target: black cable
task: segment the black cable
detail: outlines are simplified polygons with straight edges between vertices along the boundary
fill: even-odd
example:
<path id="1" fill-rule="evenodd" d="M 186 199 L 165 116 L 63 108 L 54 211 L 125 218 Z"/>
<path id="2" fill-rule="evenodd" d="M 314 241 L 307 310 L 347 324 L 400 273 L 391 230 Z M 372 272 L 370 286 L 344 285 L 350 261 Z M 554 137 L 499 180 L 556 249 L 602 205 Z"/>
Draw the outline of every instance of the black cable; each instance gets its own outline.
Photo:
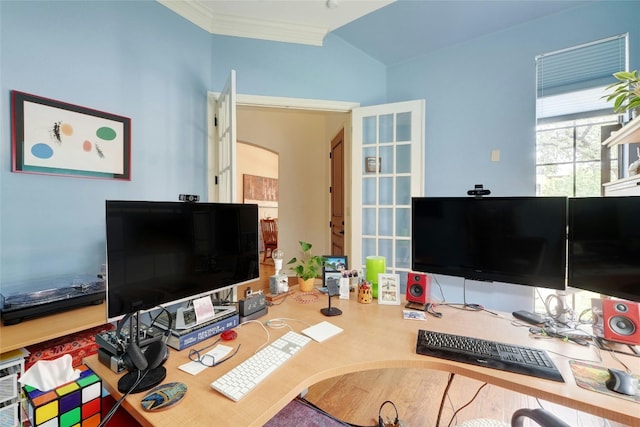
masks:
<path id="1" fill-rule="evenodd" d="M 454 373 L 450 373 L 447 382 L 446 386 L 444 390 L 443 395 L 441 400 L 437 418 L 435 426 L 438 427 L 440 426 L 440 422 L 444 405 L 445 399 L 448 394 L 448 391 L 452 383 L 455 376 L 455 374 Z"/>
<path id="2" fill-rule="evenodd" d="M 142 381 L 149 371 L 149 368 L 144 371 L 137 371 L 139 376 L 130 389 L 125 393 L 121 397 L 113 406 L 105 416 L 103 420 L 99 423 L 98 427 L 104 427 L 110 420 L 121 405 L 124 400 Z M 142 375 L 139 374 L 143 372 Z"/>
<path id="3" fill-rule="evenodd" d="M 454 412 L 449 423 L 446 427 L 450 427 L 457 414 L 463 409 L 470 405 L 477 397 L 480 392 L 484 387 L 488 385 L 487 383 L 483 383 L 478 389 L 474 395 L 471 399 L 471 400 L 461 407 Z"/>
<path id="4" fill-rule="evenodd" d="M 113 406 L 105 416 L 103 420 L 99 423 L 98 427 L 103 427 L 108 423 L 124 400 L 142 381 L 151 369 L 146 369 L 143 371 L 138 370 L 138 377 L 130 389 L 123 394 L 119 400 L 115 402 Z M 151 312 L 148 313 L 151 319 L 151 323 L 149 327 L 153 326 L 160 315 L 166 312 L 168 319 L 168 326 L 167 331 L 170 332 L 165 334 L 165 345 L 172 327 L 172 318 L 170 313 L 165 307 L 159 306 L 161 310 L 157 315 L 151 318 Z M 122 318 L 122 323 L 126 322 L 127 318 L 132 318 L 134 313 L 128 313 L 123 320 Z M 119 335 L 121 328 L 118 329 L 117 337 Z M 136 316 L 140 316 L 139 311 Z"/>

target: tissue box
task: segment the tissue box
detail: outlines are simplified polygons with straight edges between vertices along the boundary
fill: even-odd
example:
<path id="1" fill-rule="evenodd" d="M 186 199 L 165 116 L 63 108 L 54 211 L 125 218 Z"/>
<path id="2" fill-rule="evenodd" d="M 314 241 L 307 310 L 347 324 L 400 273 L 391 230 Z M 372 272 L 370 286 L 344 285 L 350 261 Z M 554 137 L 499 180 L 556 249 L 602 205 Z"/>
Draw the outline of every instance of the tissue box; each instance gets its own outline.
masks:
<path id="1" fill-rule="evenodd" d="M 42 391 L 29 386 L 23 386 L 24 399 L 23 404 L 24 411 L 32 427 L 94 427 L 98 426 L 101 420 L 102 401 L 101 397 L 102 391 L 102 383 L 100 378 L 90 369 L 85 365 L 80 365 L 74 369 L 81 370 L 80 376 L 77 380 L 64 384 L 52 390 Z"/>

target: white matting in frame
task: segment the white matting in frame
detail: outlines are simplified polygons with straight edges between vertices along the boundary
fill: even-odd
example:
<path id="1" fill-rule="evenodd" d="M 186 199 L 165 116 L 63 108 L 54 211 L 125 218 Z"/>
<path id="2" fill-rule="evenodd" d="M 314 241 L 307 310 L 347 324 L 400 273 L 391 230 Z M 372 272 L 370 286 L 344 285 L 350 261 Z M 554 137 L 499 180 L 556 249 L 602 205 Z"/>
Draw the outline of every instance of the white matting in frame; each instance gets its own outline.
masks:
<path id="1" fill-rule="evenodd" d="M 387 273 L 378 275 L 378 304 L 395 305 L 400 305 L 400 278 L 398 274 L 390 274 Z"/>

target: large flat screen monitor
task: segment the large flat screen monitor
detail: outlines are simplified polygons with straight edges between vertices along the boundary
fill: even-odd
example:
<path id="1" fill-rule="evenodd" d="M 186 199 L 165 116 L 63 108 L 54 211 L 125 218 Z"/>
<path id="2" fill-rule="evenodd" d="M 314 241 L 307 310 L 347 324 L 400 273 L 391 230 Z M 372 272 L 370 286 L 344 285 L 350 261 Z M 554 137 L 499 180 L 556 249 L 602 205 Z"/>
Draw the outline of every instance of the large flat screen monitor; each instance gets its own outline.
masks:
<path id="1" fill-rule="evenodd" d="M 259 277 L 258 233 L 258 207 L 252 204 L 196 203 L 136 201 L 106 201 L 107 285 L 108 319 L 114 320 L 129 313 L 166 305 L 252 281 Z"/>
<path id="2" fill-rule="evenodd" d="M 569 199 L 568 271 L 568 286 L 609 296 L 640 302 L 640 197 L 594 197 Z"/>
<path id="3" fill-rule="evenodd" d="M 411 234 L 412 270 L 421 272 L 447 275 L 482 281 L 493 281 L 563 290 L 566 282 L 566 253 L 567 199 L 563 197 L 420 197 L 412 199 L 412 230 Z"/>

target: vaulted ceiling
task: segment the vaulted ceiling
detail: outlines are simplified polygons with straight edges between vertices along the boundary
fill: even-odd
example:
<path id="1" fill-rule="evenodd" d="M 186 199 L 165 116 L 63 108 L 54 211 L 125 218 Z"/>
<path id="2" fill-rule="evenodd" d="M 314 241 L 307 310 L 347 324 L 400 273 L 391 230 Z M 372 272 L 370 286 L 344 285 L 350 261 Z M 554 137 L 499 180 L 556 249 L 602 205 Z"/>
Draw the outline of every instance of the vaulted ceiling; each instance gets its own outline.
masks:
<path id="1" fill-rule="evenodd" d="M 330 32 L 386 65 L 396 64 L 464 41 L 502 30 L 595 0 L 543 1 L 535 0 L 316 0 L 156 0 L 160 3 L 212 34 L 218 34 L 321 46 L 325 37 Z"/>

